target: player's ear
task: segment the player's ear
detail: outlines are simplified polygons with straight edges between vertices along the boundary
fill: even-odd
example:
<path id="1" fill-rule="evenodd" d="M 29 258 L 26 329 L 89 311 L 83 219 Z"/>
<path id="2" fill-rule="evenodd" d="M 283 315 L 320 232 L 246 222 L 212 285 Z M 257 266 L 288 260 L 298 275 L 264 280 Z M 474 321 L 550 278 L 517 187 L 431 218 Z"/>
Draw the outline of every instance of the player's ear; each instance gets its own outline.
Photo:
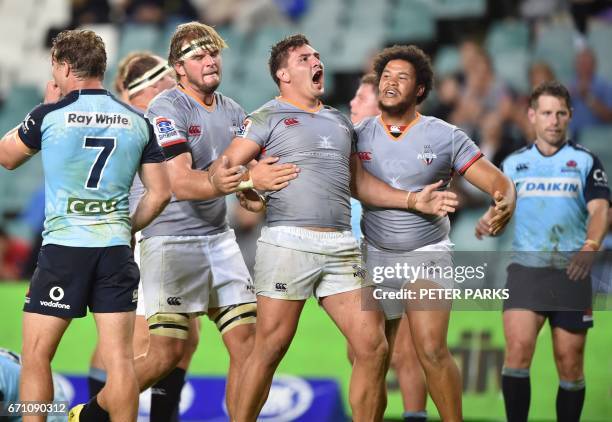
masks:
<path id="1" fill-rule="evenodd" d="M 280 82 L 281 81 L 287 83 L 291 82 L 290 81 L 290 77 L 289 73 L 286 68 L 281 68 L 277 70 L 276 75 Z"/>
<path id="2" fill-rule="evenodd" d="M 178 76 L 184 76 L 186 75 L 183 63 L 182 61 L 179 61 L 175 63 L 173 67 L 175 71 Z"/>
<path id="3" fill-rule="evenodd" d="M 424 95 L 425 87 L 421 85 L 420 84 L 417 90 L 417 98 L 419 98 L 423 96 Z"/>
<path id="4" fill-rule="evenodd" d="M 66 62 L 61 63 L 62 66 L 63 64 L 64 70 L 62 73 L 63 73 L 65 78 L 67 78 L 70 74 L 72 69 L 70 64 Z"/>
<path id="5" fill-rule="evenodd" d="M 535 109 L 530 106 L 528 109 L 527 115 L 529 120 L 532 125 L 536 124 L 535 123 L 536 112 Z"/>

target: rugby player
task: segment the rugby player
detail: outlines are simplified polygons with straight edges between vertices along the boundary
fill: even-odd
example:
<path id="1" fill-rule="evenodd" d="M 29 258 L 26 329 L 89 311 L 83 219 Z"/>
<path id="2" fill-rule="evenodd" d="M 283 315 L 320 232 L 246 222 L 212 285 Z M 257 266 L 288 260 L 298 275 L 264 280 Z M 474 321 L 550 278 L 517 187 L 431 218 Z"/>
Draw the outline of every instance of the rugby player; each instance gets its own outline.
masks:
<path id="1" fill-rule="evenodd" d="M 374 59 L 374 70 L 378 83 L 380 116 L 368 118 L 356 127 L 358 153 L 352 158 L 363 162 L 363 168 L 390 185 L 403 190 L 418 191 L 434 181 L 443 180 L 442 190 L 447 187 L 454 172 L 496 199 L 492 227 L 496 233 L 508 222 L 514 209 L 515 195 L 511 181 L 482 156 L 477 146 L 460 129 L 434 117 L 421 115 L 416 108 L 427 96 L 432 88 L 433 72 L 429 58 L 416 46 L 395 46 L 381 51 Z M 447 215 L 428 215 L 412 210 L 395 209 L 365 202 L 362 220 L 364 258 L 369 275 L 375 274 L 376 269 L 408 265 L 415 268 L 423 264 L 444 266 L 452 265 L 452 244 L 449 239 L 450 225 Z M 446 337 L 450 314 L 450 303 L 435 303 L 414 307 L 399 300 L 382 300 L 382 306 L 387 319 L 386 330 L 390 347 L 394 344 L 395 332 L 404 312 L 407 316 L 410 332 L 402 341 L 412 343 L 425 374 L 429 391 L 442 419 L 446 421 L 462 421 L 460 373 L 447 347 Z M 452 280 L 421 278 L 411 281 L 399 274 L 382 281 L 381 287 L 391 290 L 451 287 Z M 426 417 L 423 397 L 421 411 L 407 415 L 414 420 L 422 420 Z"/>
<path id="2" fill-rule="evenodd" d="M 375 75 L 372 73 L 368 73 L 361 78 L 358 88 L 353 98 L 350 102 L 350 118 L 353 125 L 356 125 L 364 119 L 368 117 L 379 115 L 380 111 L 378 104 L 378 88 Z"/>
<path id="3" fill-rule="evenodd" d="M 72 410 L 70 419 L 77 420 L 79 412 L 93 420 L 99 420 L 99 414 L 110 414 L 115 421 L 134 421 L 137 415 L 138 391 L 134 368 L 132 340 L 139 274 L 130 246 L 131 236 L 151 222 L 170 200 L 171 192 L 163 156 L 148 120 L 113 97 L 102 85 L 106 64 L 105 46 L 101 38 L 90 30 L 63 31 L 54 39 L 51 54 L 53 80 L 63 97 L 60 101 L 39 105 L 28 114 L 19 128 L 11 131 L 0 140 L 0 164 L 9 169 L 16 168 L 41 149 L 45 176 L 45 224 L 42 247 L 24 306 L 20 400 L 51 402 L 53 393 L 50 363 L 63 334 L 72 319 L 85 316 L 88 307 L 93 312 L 98 331 L 100 350 L 108 374 L 107 383 L 85 412 L 81 406 Z M 146 190 L 134 213 L 129 215 L 128 192 L 137 169 Z M 45 416 L 23 416 L 26 421 L 44 420 Z"/>
<path id="4" fill-rule="evenodd" d="M 244 120 L 244 111 L 236 102 L 216 91 L 221 81 L 221 50 L 227 45 L 212 27 L 192 21 L 178 26 L 171 40 L 169 62 L 177 74 L 178 86 L 160 93 L 149 105 L 147 115 L 153 124 L 158 141 L 166 156 L 173 195 L 172 200 L 164 212 L 144 231 L 140 254 L 145 311 L 150 333 L 149 347 L 146 355 L 136 358 L 135 365 L 140 390 L 144 390 L 173 370 L 184 355 L 190 319 L 204 313 L 217 325 L 231 358 L 226 391 L 227 410 L 232 418 L 240 370 L 252 346 L 256 313 L 254 289 L 233 233 L 227 226 L 224 194 L 242 189 L 241 178 L 250 177 L 249 186 L 264 190 L 281 189 L 298 174 L 295 165 L 272 166 L 274 159 L 264 160 L 251 168 L 246 176 L 238 165 L 227 169 L 215 179 L 225 188 L 223 193 L 209 183 L 208 167 L 229 144 Z"/>
<path id="5" fill-rule="evenodd" d="M 176 86 L 176 81 L 173 69 L 168 66 L 165 60 L 146 52 L 130 53 L 122 62 L 123 66 L 119 65 L 118 74 L 122 79 L 118 82 L 121 89 L 118 94 L 128 99 L 128 103 L 144 113 L 152 99 L 165 90 Z M 199 319 L 193 317 L 189 322 L 189 329 L 187 341 L 183 356 L 175 369 L 151 387 L 151 404 L 149 418 L 151 422 L 166 422 L 172 420 L 178 420 L 178 407 L 182 388 L 184 384 L 186 372 L 197 346 L 199 338 Z M 139 285 L 139 299 L 137 304 L 133 346 L 135 357 L 147 353 L 149 338 L 148 324 L 144 316 L 144 300 L 141 283 Z M 92 364 L 90 368 L 90 396 L 95 395 L 104 384 L 105 376 L 103 365 L 96 348 L 92 357 Z M 142 185 L 136 174 L 134 186 L 130 193 L 130 206 L 133 207 L 143 193 Z M 140 233 L 137 233 L 134 254 L 136 263 L 139 264 L 140 246 L 139 248 Z"/>
<path id="6" fill-rule="evenodd" d="M 538 334 L 547 318 L 551 327 L 554 357 L 559 378 L 556 402 L 557 421 L 579 421 L 585 397 L 584 354 L 587 331 L 593 326 L 591 284 L 589 270 L 595 254 L 607 232 L 607 215 L 609 207 L 610 192 L 605 171 L 599 159 L 588 150 L 568 139 L 568 129 L 572 115 L 571 100 L 568 90 L 557 81 L 541 83 L 532 91 L 529 102 L 528 117 L 536 135 L 535 142 L 507 157 L 503 163 L 503 170 L 516 184 L 518 198 L 512 250 L 517 252 L 508 268 L 509 299 L 505 300 L 503 318 L 506 343 L 502 382 L 507 420 L 513 422 L 528 420 L 531 389 L 529 371 L 536 345 Z M 493 212 L 490 208 L 477 224 L 476 234 L 479 238 L 490 233 L 490 222 Z"/>
<path id="7" fill-rule="evenodd" d="M 324 73 L 319 54 L 302 34 L 285 38 L 272 47 L 269 63 L 271 76 L 279 87 L 280 96 L 264 105 L 246 119 L 243 131 L 210 169 L 217 189 L 224 189 L 216 179 L 225 175 L 227 166 L 247 163 L 261 154 L 280 157 L 280 162 L 297 164 L 300 168 L 300 176 L 284 189 L 267 195 L 266 225 L 258 242 L 255 273 L 258 313 L 255 343 L 242 372 L 239 400 L 235 415 L 237 421 L 254 421 L 266 400 L 275 370 L 291 343 L 306 299 L 314 295 L 347 339 L 355 355 L 349 394 L 353 420 L 381 420 L 386 401 L 384 382 L 388 349 L 384 334 L 383 317 L 380 311 L 363 312 L 361 306 L 362 279 L 354 274 L 361 263 L 359 248 L 350 231 L 350 212 L 351 172 L 358 199 L 385 207 L 414 208 L 427 212 L 443 214 L 452 209 L 453 194 L 435 192 L 435 184 L 417 195 L 394 189 L 360 169 L 360 161 L 353 161 L 357 168 L 350 169 L 349 160 L 354 147 L 352 123 L 337 110 L 323 105 L 320 100 L 324 89 Z"/>
<path id="8" fill-rule="evenodd" d="M 404 408 L 403 417 L 406 422 L 426 420 L 426 407 L 427 391 L 424 374 L 419 362 L 412 342 L 409 325 L 405 315 L 403 315 L 397 328 L 395 343 L 390 354 L 390 365 L 394 369 L 399 385 Z M 375 74 L 369 73 L 362 77 L 354 98 L 350 101 L 350 115 L 352 123 L 356 125 L 366 118 L 379 115 L 380 111 L 378 104 L 378 81 Z M 351 207 L 352 219 L 360 219 L 362 214 L 361 203 L 351 197 Z M 353 361 L 352 352 L 349 346 L 349 361 Z M 354 223 L 352 224 L 354 236 L 356 231 Z"/>

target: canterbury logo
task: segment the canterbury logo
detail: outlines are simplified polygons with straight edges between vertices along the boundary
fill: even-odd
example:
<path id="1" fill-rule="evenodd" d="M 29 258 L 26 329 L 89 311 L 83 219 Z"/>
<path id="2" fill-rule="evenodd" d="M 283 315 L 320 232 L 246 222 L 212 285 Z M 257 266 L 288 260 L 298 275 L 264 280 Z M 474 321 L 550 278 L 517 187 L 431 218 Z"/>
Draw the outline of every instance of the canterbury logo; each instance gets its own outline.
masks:
<path id="1" fill-rule="evenodd" d="M 176 306 L 181 305 L 182 301 L 181 297 L 168 297 L 167 300 L 168 305 Z"/>
<path id="2" fill-rule="evenodd" d="M 285 292 L 287 291 L 287 284 L 285 283 L 275 283 L 275 289 L 276 291 Z"/>

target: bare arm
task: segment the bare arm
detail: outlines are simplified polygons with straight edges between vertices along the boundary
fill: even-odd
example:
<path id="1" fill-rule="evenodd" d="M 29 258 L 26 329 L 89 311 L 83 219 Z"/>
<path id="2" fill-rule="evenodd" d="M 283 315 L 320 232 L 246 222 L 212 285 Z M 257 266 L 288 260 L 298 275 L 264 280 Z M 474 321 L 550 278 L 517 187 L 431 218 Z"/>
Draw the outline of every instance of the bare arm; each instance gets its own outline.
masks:
<path id="1" fill-rule="evenodd" d="M 210 183 L 208 170 L 192 169 L 193 161 L 191 153 L 185 152 L 167 161 L 167 167 L 171 189 L 177 200 L 205 200 L 224 195 L 219 191 Z"/>
<path id="2" fill-rule="evenodd" d="M 574 254 L 566 270 L 568 277 L 572 280 L 582 280 L 587 278 L 596 255 L 592 252 L 600 251 L 602 241 L 607 232 L 609 203 L 607 199 L 592 199 L 587 204 L 587 208 L 589 216 L 585 241 L 582 247 L 578 253 Z"/>
<path id="3" fill-rule="evenodd" d="M 600 245 L 607 233 L 608 229 L 608 220 L 609 202 L 605 199 L 593 199 L 587 203 L 587 208 L 589 215 L 586 238 L 589 240 L 593 241 Z"/>
<path id="4" fill-rule="evenodd" d="M 442 185 L 442 181 L 429 185 L 420 192 L 413 193 L 393 188 L 384 182 L 372 175 L 364 169 L 360 160 L 357 154 L 353 154 L 350 161 L 351 169 L 351 193 L 357 199 L 369 205 L 382 208 L 411 210 L 443 216 L 450 212 L 454 212 L 455 208 L 458 204 L 455 193 L 450 192 L 436 192 L 435 190 Z"/>
<path id="5" fill-rule="evenodd" d="M 489 227 L 488 234 L 495 235 L 500 234 L 509 222 L 514 212 L 516 204 L 516 194 L 513 181 L 485 158 L 483 157 L 472 164 L 464 173 L 464 177 L 472 184 L 491 196 L 496 204 L 483 216 L 488 218 L 487 223 Z"/>
<path id="6" fill-rule="evenodd" d="M 209 176 L 212 184 L 221 192 L 225 194 L 237 191 L 241 179 L 252 180 L 252 188 L 262 191 L 277 191 L 287 186 L 289 181 L 297 177 L 299 170 L 295 164 L 284 164 L 280 165 L 274 164 L 279 159 L 275 157 L 267 157 L 258 162 L 253 160 L 260 154 L 260 148 L 257 143 L 246 138 L 236 137 L 231 143 L 220 158 L 215 161 L 209 170 Z M 236 175 L 237 168 L 249 164 L 250 166 L 249 173 L 245 176 L 240 174 Z"/>
<path id="7" fill-rule="evenodd" d="M 136 209 L 131 217 L 132 232 L 133 234 L 141 230 L 151 223 L 163 210 L 169 202 L 171 198 L 171 186 L 166 167 L 166 163 L 148 163 L 142 165 L 139 171 L 139 175 L 145 188 L 145 193 L 140 199 Z"/>
<path id="8" fill-rule="evenodd" d="M 28 160 L 28 159 L 39 151 L 31 149 L 25 145 L 25 143 L 20 138 L 16 127 L 5 134 L 0 141 L 0 164 L 8 170 L 12 170 L 18 167 Z"/>

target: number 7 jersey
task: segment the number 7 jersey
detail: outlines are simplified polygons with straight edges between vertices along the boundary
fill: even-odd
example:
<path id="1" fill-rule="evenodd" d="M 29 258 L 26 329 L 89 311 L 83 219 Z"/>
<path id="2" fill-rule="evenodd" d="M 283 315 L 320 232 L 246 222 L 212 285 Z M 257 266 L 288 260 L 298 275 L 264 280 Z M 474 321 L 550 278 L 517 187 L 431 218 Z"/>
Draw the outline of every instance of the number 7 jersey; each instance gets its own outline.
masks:
<path id="1" fill-rule="evenodd" d="M 39 105 L 25 118 L 18 131 L 20 138 L 29 148 L 41 150 L 45 179 L 45 220 L 42 243 L 76 247 L 106 247 L 130 244 L 131 230 L 128 201 L 128 195 L 134 176 L 141 164 L 162 162 L 164 158 L 155 138 L 151 125 L 142 114 L 115 99 L 110 93 L 102 89 L 84 89 L 71 92 L 56 103 Z"/>

